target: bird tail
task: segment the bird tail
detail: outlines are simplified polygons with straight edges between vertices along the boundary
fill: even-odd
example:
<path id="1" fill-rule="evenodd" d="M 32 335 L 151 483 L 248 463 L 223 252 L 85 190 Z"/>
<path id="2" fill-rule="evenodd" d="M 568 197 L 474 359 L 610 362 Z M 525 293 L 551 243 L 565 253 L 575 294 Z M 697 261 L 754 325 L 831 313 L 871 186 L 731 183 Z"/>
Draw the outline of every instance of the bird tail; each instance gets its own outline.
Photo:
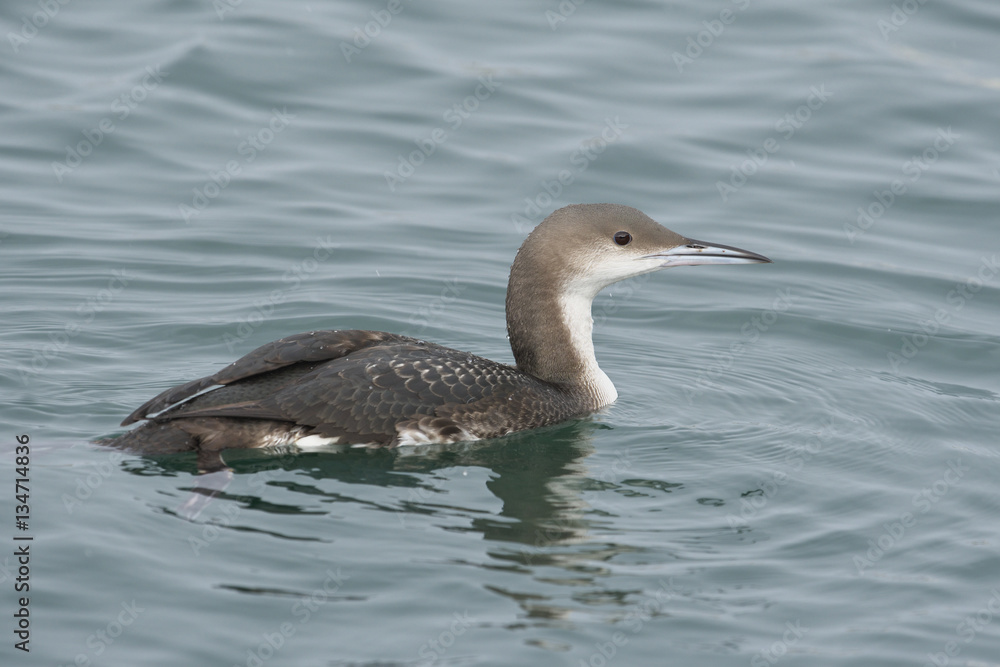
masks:
<path id="1" fill-rule="evenodd" d="M 151 421 L 142 424 L 136 428 L 117 437 L 95 440 L 97 444 L 118 448 L 139 454 L 146 454 L 150 455 L 179 453 L 198 449 L 198 438 L 170 421 L 160 422 Z"/>

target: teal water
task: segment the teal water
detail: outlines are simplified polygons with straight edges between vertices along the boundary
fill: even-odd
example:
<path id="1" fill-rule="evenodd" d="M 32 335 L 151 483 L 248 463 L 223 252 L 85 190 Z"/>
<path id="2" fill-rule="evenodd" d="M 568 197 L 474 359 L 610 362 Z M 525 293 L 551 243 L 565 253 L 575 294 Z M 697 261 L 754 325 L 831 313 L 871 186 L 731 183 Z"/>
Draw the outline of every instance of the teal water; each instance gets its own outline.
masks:
<path id="1" fill-rule="evenodd" d="M 454 2 L 18 2 L 0 8 L 4 56 L 0 61 L 0 273 L 3 283 L 2 594 L 3 665 L 811 665 L 1000 665 L 998 447 L 1000 117 L 1000 7 L 985 0 L 883 3 L 518 1 L 486 6 Z M 753 249 L 776 260 L 768 266 L 682 268 L 612 287 L 594 303 L 597 357 L 621 394 L 617 403 L 591 419 L 494 441 L 399 451 L 233 452 L 230 485 L 192 520 L 178 511 L 199 484 L 192 458 L 124 456 L 91 444 L 147 398 L 169 387 L 212 372 L 262 343 L 309 329 L 368 328 L 406 333 L 509 362 L 502 302 L 508 265 L 527 231 L 550 211 L 569 202 L 629 203 L 686 236 Z M 31 535 L 30 654 L 14 649 L 15 536 Z M 30 436 L 30 530 L 14 529 L 15 435 Z"/>

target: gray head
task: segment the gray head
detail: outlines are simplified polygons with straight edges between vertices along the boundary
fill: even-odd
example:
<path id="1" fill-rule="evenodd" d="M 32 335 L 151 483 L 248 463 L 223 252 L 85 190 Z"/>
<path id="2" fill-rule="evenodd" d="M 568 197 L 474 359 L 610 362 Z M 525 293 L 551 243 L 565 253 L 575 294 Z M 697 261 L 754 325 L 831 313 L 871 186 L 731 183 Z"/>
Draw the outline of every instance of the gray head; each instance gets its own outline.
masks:
<path id="1" fill-rule="evenodd" d="M 761 263 L 771 262 L 766 257 L 734 247 L 689 239 L 667 229 L 635 208 L 612 204 L 585 204 L 567 206 L 552 213 L 532 231 L 519 250 L 511 269 L 506 305 L 510 342 L 519 368 L 545 380 L 572 384 L 577 378 L 589 376 L 591 384 L 602 384 L 606 378 L 597 368 L 590 339 L 592 327 L 590 312 L 592 300 L 601 289 L 621 280 L 669 267 L 704 264 Z M 607 401 L 614 388 L 596 389 L 601 401 Z"/>
<path id="2" fill-rule="evenodd" d="M 546 280 L 560 284 L 564 290 L 578 291 L 593 298 L 602 288 L 624 279 L 665 268 L 684 265 L 771 262 L 766 257 L 734 247 L 697 241 L 682 236 L 664 227 L 635 208 L 613 204 L 583 204 L 567 206 L 554 212 L 534 229 L 520 248 L 511 275 L 519 268 L 518 264 L 531 265 L 537 270 L 545 266 Z"/>

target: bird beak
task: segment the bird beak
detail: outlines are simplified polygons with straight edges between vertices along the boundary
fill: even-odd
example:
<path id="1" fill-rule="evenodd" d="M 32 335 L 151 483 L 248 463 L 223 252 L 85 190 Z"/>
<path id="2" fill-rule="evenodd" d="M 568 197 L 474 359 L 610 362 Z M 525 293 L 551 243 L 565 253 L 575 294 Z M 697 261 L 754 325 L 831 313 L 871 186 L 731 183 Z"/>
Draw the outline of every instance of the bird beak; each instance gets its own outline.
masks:
<path id="1" fill-rule="evenodd" d="M 677 266 L 711 264 L 770 263 L 770 259 L 759 254 L 731 246 L 708 243 L 687 238 L 686 243 L 655 253 L 645 256 L 644 259 L 652 259 L 661 260 L 663 268 Z"/>

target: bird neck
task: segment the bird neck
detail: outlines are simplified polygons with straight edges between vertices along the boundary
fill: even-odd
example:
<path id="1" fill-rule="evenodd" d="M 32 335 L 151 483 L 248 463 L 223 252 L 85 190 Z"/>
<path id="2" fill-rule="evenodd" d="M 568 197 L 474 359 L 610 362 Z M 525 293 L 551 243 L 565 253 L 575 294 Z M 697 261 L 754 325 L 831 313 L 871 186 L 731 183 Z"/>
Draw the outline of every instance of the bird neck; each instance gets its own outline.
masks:
<path id="1" fill-rule="evenodd" d="M 593 322 L 591 311 L 595 293 L 567 288 L 569 282 L 566 276 L 519 253 L 512 267 L 506 301 L 508 336 L 517 367 L 522 372 L 586 397 L 593 410 L 617 399 L 617 393 L 611 381 L 598 365 L 592 340 Z"/>

